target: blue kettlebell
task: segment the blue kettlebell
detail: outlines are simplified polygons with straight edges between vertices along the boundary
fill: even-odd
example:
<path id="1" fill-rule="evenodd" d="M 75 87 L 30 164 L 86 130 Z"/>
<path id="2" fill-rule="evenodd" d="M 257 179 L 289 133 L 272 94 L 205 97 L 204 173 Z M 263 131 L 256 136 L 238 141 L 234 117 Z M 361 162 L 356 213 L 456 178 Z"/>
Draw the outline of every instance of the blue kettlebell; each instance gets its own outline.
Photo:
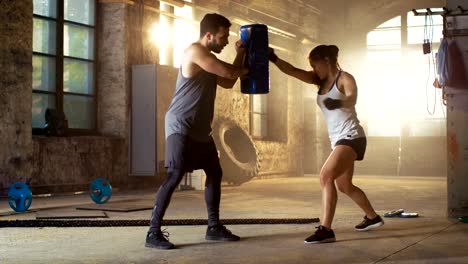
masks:
<path id="1" fill-rule="evenodd" d="M 14 211 L 19 212 L 23 212 L 27 210 L 30 206 L 32 202 L 32 193 L 29 187 L 25 183 L 21 182 L 17 182 L 10 186 L 8 194 L 8 202 L 10 206 Z"/>
<path id="2" fill-rule="evenodd" d="M 93 201 L 98 204 L 103 204 L 107 202 L 111 197 L 112 192 L 112 188 L 109 182 L 105 179 L 101 178 L 97 178 L 90 184 L 89 193 L 90 196 Z"/>

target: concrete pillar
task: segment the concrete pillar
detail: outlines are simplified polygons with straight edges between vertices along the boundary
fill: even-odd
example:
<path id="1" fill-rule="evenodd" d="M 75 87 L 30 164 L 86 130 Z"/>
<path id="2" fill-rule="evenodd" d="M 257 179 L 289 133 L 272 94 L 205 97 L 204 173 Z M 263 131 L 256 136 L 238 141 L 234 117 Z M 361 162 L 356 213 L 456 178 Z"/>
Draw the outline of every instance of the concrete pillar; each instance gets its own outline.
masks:
<path id="1" fill-rule="evenodd" d="M 447 148 L 448 152 L 447 157 L 448 162 L 447 164 L 448 168 L 447 175 L 448 213 L 449 217 L 456 217 L 468 215 L 468 193 L 466 190 L 468 186 L 468 105 L 468 90 L 463 90 L 447 88 Z"/>
<path id="2" fill-rule="evenodd" d="M 32 92 L 32 48 L 33 8 L 32 1 L 24 0 L 0 1 L 0 36 L 2 36 L 0 43 L 0 145 L 0 194 L 8 188 L 12 183 L 21 179 L 25 180 L 31 177 L 32 164 L 31 160 L 32 154 L 31 110 Z"/>
<path id="3" fill-rule="evenodd" d="M 98 129 L 101 134 L 110 136 L 127 137 L 129 128 L 128 125 L 128 117 L 129 93 L 130 82 L 128 60 L 128 45 L 127 40 L 128 34 L 126 25 L 127 21 L 127 7 L 125 3 L 99 3 L 99 10 L 100 20 L 104 22 L 100 24 L 98 39 L 98 48 L 99 60 L 97 81 L 99 89 L 98 98 Z"/>
<path id="4" fill-rule="evenodd" d="M 468 187 L 468 94 L 468 83 L 464 89 L 457 89 L 446 87 L 447 101 L 447 124 L 448 176 L 447 180 L 448 210 L 448 217 L 468 216 L 468 192 L 466 191 Z M 460 50 L 464 55 L 464 62 L 466 73 L 468 77 L 468 36 L 458 36 L 453 38 L 457 43 Z M 464 10 L 468 9 L 468 0 L 447 0 L 447 9 L 454 10 L 460 5 Z M 457 19 L 457 29 L 468 29 L 468 13 L 462 17 L 450 18 Z"/>

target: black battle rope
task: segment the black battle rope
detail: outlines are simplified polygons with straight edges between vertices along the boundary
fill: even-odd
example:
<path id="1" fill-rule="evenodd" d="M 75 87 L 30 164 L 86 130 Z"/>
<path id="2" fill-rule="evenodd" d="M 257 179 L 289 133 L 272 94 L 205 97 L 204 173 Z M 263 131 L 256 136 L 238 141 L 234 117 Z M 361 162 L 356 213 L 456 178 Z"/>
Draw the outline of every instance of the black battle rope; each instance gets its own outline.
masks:
<path id="1" fill-rule="evenodd" d="M 0 220 L 0 228 L 5 227 L 106 227 L 139 226 L 149 226 L 149 220 L 38 220 Z M 306 224 L 319 222 L 319 218 L 279 218 L 275 219 L 267 218 L 258 218 L 256 219 L 225 219 L 221 220 L 221 224 L 232 225 L 241 225 L 264 224 Z M 207 220 L 201 219 L 175 219 L 171 220 L 163 220 L 163 225 L 166 226 L 189 225 L 207 225 Z"/>

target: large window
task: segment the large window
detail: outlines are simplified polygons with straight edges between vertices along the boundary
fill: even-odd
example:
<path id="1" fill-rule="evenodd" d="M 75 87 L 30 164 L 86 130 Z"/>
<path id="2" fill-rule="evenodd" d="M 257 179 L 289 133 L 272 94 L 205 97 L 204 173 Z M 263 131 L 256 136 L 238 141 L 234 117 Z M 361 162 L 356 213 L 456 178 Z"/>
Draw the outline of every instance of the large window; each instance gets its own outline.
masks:
<path id="1" fill-rule="evenodd" d="M 192 43 L 197 41 L 199 37 L 199 22 L 194 19 L 193 7 L 189 5 L 185 5 L 182 7 L 175 7 L 166 3 L 160 2 L 160 9 L 159 24 L 153 26 L 151 34 L 152 34 L 153 41 L 157 43 L 159 50 L 159 64 L 172 66 L 177 68 L 180 66 L 184 50 Z M 185 0 L 185 2 L 191 2 L 191 0 Z"/>
<path id="2" fill-rule="evenodd" d="M 406 12 L 381 24 L 367 35 L 367 62 L 366 75 L 363 79 L 362 91 L 360 91 L 358 108 L 363 106 L 364 110 L 359 112 L 366 126 L 368 135 L 373 136 L 400 136 L 404 134 L 410 136 L 445 136 L 445 127 L 444 106 L 442 100 L 442 90 L 433 88 L 432 83 L 435 78 L 435 57 L 442 35 L 442 16 L 416 16 L 411 12 Z M 432 44 L 432 52 L 424 55 L 422 45 L 425 41 Z"/>
<path id="3" fill-rule="evenodd" d="M 268 137 L 268 94 L 260 94 L 256 95 L 250 95 L 250 104 L 251 113 L 250 126 L 251 134 L 254 138 L 259 139 L 264 139 Z"/>
<path id="4" fill-rule="evenodd" d="M 33 128 L 42 128 L 45 122 L 44 113 L 47 108 L 53 108 L 64 112 L 68 121 L 68 125 L 71 131 L 82 132 L 90 132 L 96 129 L 96 102 L 95 69 L 96 60 L 95 47 L 95 16 L 96 5 L 95 0 L 34 0 L 33 35 L 33 69 L 32 124 Z"/>

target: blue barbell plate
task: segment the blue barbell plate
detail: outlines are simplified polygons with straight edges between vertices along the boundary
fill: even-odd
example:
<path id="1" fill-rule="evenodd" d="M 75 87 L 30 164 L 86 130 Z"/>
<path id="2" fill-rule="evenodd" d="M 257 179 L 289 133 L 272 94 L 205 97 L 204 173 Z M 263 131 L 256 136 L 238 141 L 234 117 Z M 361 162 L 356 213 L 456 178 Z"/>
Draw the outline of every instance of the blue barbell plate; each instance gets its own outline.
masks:
<path id="1" fill-rule="evenodd" d="M 21 182 L 17 182 L 10 186 L 8 194 L 8 202 L 10 206 L 14 211 L 19 212 L 23 212 L 27 210 L 30 206 L 32 202 L 32 193 L 29 187 L 25 183 Z"/>
<path id="2" fill-rule="evenodd" d="M 112 192 L 112 188 L 110 184 L 107 180 L 102 178 L 98 178 L 93 181 L 90 185 L 89 194 L 91 198 L 95 203 L 99 204 L 103 204 L 107 202 L 111 197 Z"/>

